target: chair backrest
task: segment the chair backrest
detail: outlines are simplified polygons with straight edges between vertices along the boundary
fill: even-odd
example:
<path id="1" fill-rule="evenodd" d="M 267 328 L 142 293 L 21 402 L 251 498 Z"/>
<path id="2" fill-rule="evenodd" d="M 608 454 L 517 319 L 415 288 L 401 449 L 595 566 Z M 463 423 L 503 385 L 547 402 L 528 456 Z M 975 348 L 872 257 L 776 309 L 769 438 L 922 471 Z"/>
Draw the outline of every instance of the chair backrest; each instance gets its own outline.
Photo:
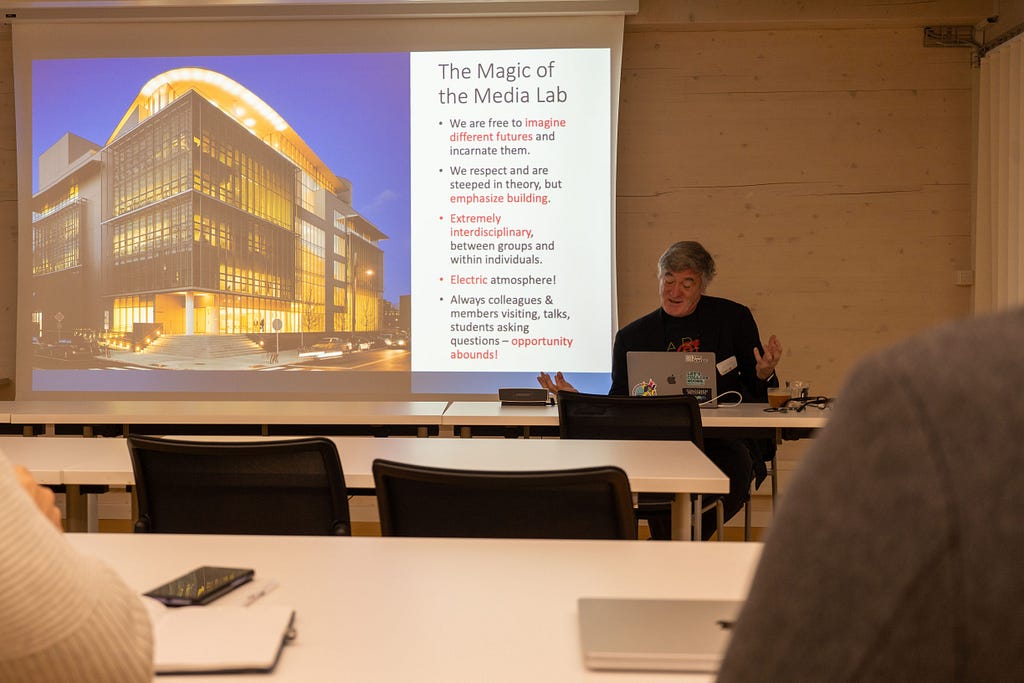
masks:
<path id="1" fill-rule="evenodd" d="M 337 450 L 332 440 L 321 437 L 274 441 L 192 441 L 136 436 L 127 438 L 137 489 L 139 518 L 135 525 L 135 532 L 308 535 L 351 535 L 347 491 Z"/>
<path id="2" fill-rule="evenodd" d="M 372 463 L 382 534 L 386 536 L 506 538 L 613 539 L 636 539 L 636 533 L 629 482 L 624 470 L 612 466 L 546 471 L 509 472 L 505 471 L 473 471 L 418 466 L 377 459 Z"/>
<path id="3" fill-rule="evenodd" d="M 699 404 L 693 397 L 681 395 L 667 396 L 616 396 L 560 391 L 558 397 L 560 438 L 591 439 L 663 440 L 685 440 L 693 442 L 703 450 L 703 434 Z"/>

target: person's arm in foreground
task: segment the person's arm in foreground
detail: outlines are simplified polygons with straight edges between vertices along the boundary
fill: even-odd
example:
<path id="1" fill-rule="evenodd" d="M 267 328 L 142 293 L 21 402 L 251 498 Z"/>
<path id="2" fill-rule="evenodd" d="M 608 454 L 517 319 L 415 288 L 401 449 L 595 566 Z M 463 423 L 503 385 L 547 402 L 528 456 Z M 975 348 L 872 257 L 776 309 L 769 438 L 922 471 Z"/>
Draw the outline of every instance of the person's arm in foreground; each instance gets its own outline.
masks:
<path id="1" fill-rule="evenodd" d="M 67 543 L 59 529 L 59 513 L 53 505 L 52 492 L 37 485 L 27 472 L 16 469 L 0 454 L 0 586 L 0 680 L 6 683 L 64 681 L 110 683 L 152 680 L 152 629 L 142 601 L 115 573 L 95 559 L 81 556 Z"/>
<path id="2" fill-rule="evenodd" d="M 15 465 L 13 469 L 17 483 L 28 496 L 30 500 L 38 509 L 45 519 L 49 520 L 58 532 L 63 532 L 60 509 L 55 505 L 55 496 L 51 489 L 37 484 L 31 473 L 23 465 Z"/>
<path id="3" fill-rule="evenodd" d="M 831 421 L 815 441 L 783 499 L 771 530 L 746 604 L 722 666 L 719 681 L 801 681 L 944 680 L 950 669 L 953 646 L 952 607 L 949 603 L 955 571 L 952 553 L 951 511 L 940 493 L 947 490 L 945 469 L 935 455 L 934 426 L 920 408 L 922 399 L 898 369 L 879 363 L 861 368 L 844 387 Z"/>

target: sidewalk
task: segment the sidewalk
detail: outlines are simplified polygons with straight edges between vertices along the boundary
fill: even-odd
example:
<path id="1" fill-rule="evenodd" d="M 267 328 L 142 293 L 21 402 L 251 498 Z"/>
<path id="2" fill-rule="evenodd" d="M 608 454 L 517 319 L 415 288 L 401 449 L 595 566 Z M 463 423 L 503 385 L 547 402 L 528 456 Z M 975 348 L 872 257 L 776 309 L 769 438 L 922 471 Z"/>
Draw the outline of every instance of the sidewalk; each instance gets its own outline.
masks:
<path id="1" fill-rule="evenodd" d="M 276 363 L 271 363 L 271 353 L 263 352 L 228 357 L 212 358 L 189 358 L 147 351 L 138 352 L 128 351 L 112 351 L 109 359 L 124 366 L 149 369 L 184 370 L 257 370 L 301 362 L 296 349 L 281 350 Z"/>

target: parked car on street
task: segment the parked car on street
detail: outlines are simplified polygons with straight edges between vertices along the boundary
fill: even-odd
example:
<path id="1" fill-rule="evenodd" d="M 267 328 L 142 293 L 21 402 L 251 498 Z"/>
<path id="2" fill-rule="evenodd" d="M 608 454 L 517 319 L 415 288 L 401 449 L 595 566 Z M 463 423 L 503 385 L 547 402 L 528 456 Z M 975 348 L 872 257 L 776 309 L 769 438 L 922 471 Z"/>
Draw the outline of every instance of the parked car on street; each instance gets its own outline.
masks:
<path id="1" fill-rule="evenodd" d="M 100 345 L 95 332 L 86 328 L 74 329 L 70 338 L 59 339 L 54 343 L 46 343 L 37 339 L 33 339 L 33 347 L 35 355 L 66 360 L 93 358 L 100 355 Z"/>
<path id="2" fill-rule="evenodd" d="M 309 351 L 301 352 L 299 357 L 329 358 L 342 356 L 346 351 L 351 350 L 351 344 L 343 341 L 337 337 L 325 337 L 318 342 L 312 345 Z"/>

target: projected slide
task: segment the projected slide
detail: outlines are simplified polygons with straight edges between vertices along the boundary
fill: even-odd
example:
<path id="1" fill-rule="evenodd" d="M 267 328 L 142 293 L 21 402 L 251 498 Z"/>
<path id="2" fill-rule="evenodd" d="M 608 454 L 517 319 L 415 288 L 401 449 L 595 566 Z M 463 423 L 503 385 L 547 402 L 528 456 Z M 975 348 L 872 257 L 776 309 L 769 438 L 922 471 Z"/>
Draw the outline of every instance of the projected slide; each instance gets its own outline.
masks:
<path id="1" fill-rule="evenodd" d="M 608 144 L 610 119 L 607 51 L 591 50 L 416 53 L 411 60 L 414 285 L 418 295 L 414 315 L 414 371 L 527 371 L 555 367 L 576 371 L 602 371 L 609 363 L 608 315 L 595 314 L 595 303 L 610 301 L 611 284 L 608 198 L 610 157 Z M 447 334 L 436 333 L 441 324 Z"/>
<path id="2" fill-rule="evenodd" d="M 384 397 L 495 392 L 498 387 L 532 383 L 537 370 L 554 369 L 583 374 L 583 388 L 605 391 L 610 360 L 612 301 L 610 55 L 606 48 L 491 51 L 42 60 L 32 61 L 32 139 L 31 306 L 22 335 L 31 336 L 32 392 L 280 393 Z"/>

